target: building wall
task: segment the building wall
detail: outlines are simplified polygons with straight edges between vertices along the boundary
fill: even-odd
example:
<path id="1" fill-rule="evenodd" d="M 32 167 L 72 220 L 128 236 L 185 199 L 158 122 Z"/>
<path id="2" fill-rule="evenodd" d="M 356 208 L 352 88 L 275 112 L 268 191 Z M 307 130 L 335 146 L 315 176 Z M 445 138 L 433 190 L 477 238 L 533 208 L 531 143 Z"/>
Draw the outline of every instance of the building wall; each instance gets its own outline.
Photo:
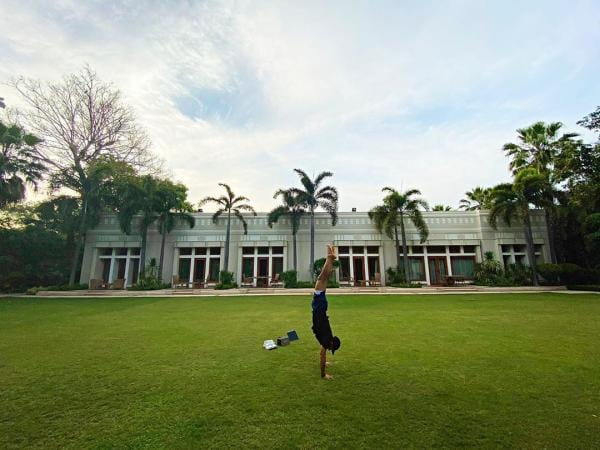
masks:
<path id="1" fill-rule="evenodd" d="M 501 223 L 495 231 L 489 224 L 487 211 L 440 211 L 422 213 L 430 231 L 426 245 L 432 246 L 461 245 L 476 246 L 477 261 L 481 261 L 485 252 L 492 251 L 498 260 L 503 261 L 501 246 L 513 244 L 521 245 L 525 243 L 524 233 L 520 225 L 506 226 Z M 326 213 L 317 213 L 315 219 L 315 259 L 326 256 L 326 245 L 332 243 L 337 246 L 379 246 L 380 262 L 383 266 L 382 277 L 385 284 L 385 269 L 396 266 L 395 246 L 394 241 L 376 231 L 366 212 L 340 212 L 337 226 L 332 226 Z M 284 246 L 284 270 L 293 269 L 292 237 L 289 219 L 284 218 L 270 229 L 267 225 L 265 212 L 255 217 L 248 217 L 248 234 L 244 236 L 241 224 L 238 219 L 232 219 L 229 268 L 235 274 L 238 284 L 241 280 L 241 260 L 242 248 L 246 246 Z M 211 213 L 195 213 L 196 225 L 191 229 L 182 224 L 167 235 L 164 253 L 163 280 L 169 283 L 178 269 L 179 247 L 224 247 L 225 242 L 226 219 L 219 219 L 218 224 L 212 224 Z M 98 227 L 87 234 L 80 282 L 87 282 L 92 278 L 101 278 L 102 272 L 101 253 L 107 248 L 138 248 L 142 242 L 137 234 L 126 235 L 120 232 L 116 216 L 105 215 Z M 298 263 L 298 280 L 310 280 L 310 218 L 304 217 L 297 235 Z M 547 229 L 542 211 L 532 211 L 532 224 L 535 244 L 541 245 L 541 260 L 549 261 Z M 158 263 L 160 252 L 161 236 L 155 227 L 149 230 L 146 256 L 147 264 L 154 257 Z M 411 223 L 407 223 L 406 230 L 408 245 L 420 245 L 418 233 Z M 221 269 L 225 263 L 221 256 Z"/>

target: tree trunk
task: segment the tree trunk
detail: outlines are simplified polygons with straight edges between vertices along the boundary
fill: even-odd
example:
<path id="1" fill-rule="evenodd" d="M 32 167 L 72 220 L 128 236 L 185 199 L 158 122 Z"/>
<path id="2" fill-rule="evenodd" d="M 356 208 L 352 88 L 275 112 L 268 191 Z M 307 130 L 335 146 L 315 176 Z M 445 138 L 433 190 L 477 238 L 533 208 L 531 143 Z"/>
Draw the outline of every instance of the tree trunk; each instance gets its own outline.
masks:
<path id="1" fill-rule="evenodd" d="M 400 213 L 400 217 L 401 233 L 402 238 L 403 256 L 405 272 L 405 277 L 406 283 L 410 283 L 411 276 L 408 255 L 408 251 L 407 247 L 406 238 L 405 227 L 403 219 L 403 215 L 404 214 Z"/>
<path id="2" fill-rule="evenodd" d="M 165 220 L 162 225 L 161 234 L 162 232 L 161 245 L 158 272 L 158 278 L 161 283 L 163 282 L 162 277 L 163 268 L 164 256 L 164 250 L 166 238 L 166 220 Z"/>
<path id="3" fill-rule="evenodd" d="M 537 270 L 536 265 L 534 246 L 530 220 L 529 211 L 527 211 L 525 216 L 524 223 L 524 229 L 526 240 L 526 244 L 529 262 L 530 267 L 532 271 L 532 281 L 534 286 L 538 286 Z"/>
<path id="4" fill-rule="evenodd" d="M 231 225 L 231 210 L 229 210 L 228 213 L 227 223 L 226 238 L 225 245 L 224 266 L 224 271 L 228 272 L 229 256 L 230 235 Z"/>
<path id="5" fill-rule="evenodd" d="M 141 243 L 140 256 L 139 273 L 139 277 L 141 278 L 145 277 L 145 260 L 146 256 L 147 238 L 147 232 L 148 228 L 144 227 L 141 231 Z"/>
<path id="6" fill-rule="evenodd" d="M 400 248 L 400 241 L 398 233 L 397 225 L 394 226 L 395 237 L 396 257 L 397 261 L 397 265 L 396 270 L 400 270 L 401 265 Z"/>
<path id="7" fill-rule="evenodd" d="M 293 263 L 294 271 L 298 272 L 297 271 L 297 238 L 296 233 L 293 233 Z"/>
<path id="8" fill-rule="evenodd" d="M 554 219 L 553 215 L 550 210 L 551 209 L 545 208 L 545 216 L 548 234 L 548 242 L 551 262 L 556 265 L 557 259 L 555 246 L 554 225 Z"/>
<path id="9" fill-rule="evenodd" d="M 80 224 L 79 235 L 76 244 L 71 265 L 71 269 L 69 279 L 69 284 L 71 285 L 75 284 L 75 278 L 81 255 L 81 251 L 85 240 L 88 209 L 88 204 L 87 195 L 83 195 L 83 207 L 81 220 Z"/>
<path id="10" fill-rule="evenodd" d="M 311 216 L 310 233 L 311 242 L 310 243 L 310 268 L 311 278 L 313 282 L 315 280 L 314 267 L 315 258 L 314 255 L 315 235 L 314 210 L 312 207 L 310 211 Z"/>

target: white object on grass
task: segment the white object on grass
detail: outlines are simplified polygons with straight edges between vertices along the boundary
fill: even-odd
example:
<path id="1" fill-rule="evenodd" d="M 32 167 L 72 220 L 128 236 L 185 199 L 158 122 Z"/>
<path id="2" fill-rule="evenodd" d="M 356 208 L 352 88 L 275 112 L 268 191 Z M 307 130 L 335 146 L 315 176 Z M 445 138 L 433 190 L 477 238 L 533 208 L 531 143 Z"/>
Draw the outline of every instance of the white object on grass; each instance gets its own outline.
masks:
<path id="1" fill-rule="evenodd" d="M 278 348 L 277 347 L 276 343 L 272 340 L 265 340 L 263 344 L 263 346 L 266 350 L 270 350 Z"/>

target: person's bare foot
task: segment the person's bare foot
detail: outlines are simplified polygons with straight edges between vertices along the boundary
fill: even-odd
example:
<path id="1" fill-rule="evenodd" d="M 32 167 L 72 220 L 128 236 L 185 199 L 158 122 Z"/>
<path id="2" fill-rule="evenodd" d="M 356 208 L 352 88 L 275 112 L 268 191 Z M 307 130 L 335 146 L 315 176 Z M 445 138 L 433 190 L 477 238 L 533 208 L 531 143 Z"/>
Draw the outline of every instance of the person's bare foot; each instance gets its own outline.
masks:
<path id="1" fill-rule="evenodd" d="M 333 376 L 329 374 L 325 374 L 325 376 L 323 378 L 327 380 L 332 380 L 333 378 Z"/>

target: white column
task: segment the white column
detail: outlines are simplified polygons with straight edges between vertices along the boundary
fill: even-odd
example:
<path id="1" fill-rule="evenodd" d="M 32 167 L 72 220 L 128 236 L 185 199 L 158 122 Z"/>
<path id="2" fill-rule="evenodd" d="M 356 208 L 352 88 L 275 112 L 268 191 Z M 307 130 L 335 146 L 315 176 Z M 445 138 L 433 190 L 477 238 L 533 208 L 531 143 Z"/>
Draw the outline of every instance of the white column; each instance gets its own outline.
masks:
<path id="1" fill-rule="evenodd" d="M 267 287 L 269 287 L 270 281 L 272 278 L 272 247 L 269 247 L 268 264 L 268 274 Z"/>
<path id="2" fill-rule="evenodd" d="M 192 287 L 193 285 L 194 278 L 195 272 L 195 264 L 196 258 L 195 253 L 195 249 L 196 248 L 192 249 L 192 255 L 190 259 L 189 281 L 189 286 Z"/>
<path id="3" fill-rule="evenodd" d="M 127 255 L 125 267 L 124 283 L 124 287 L 127 287 L 128 285 L 129 275 L 130 259 L 130 255 L 131 249 L 128 249 L 127 251 Z"/>
<path id="4" fill-rule="evenodd" d="M 365 277 L 365 281 L 369 281 L 370 277 L 369 278 L 368 263 L 368 254 L 363 254 L 363 262 Z"/>
<path id="5" fill-rule="evenodd" d="M 179 264 L 179 257 L 180 251 L 179 247 L 175 247 L 174 249 L 173 256 L 172 275 L 174 276 L 178 274 Z"/>
<path id="6" fill-rule="evenodd" d="M 428 258 L 427 249 L 425 245 L 423 245 L 423 249 L 424 257 L 423 255 L 424 260 L 425 268 L 426 281 L 427 285 L 430 285 L 430 276 L 429 269 Z"/>
<path id="7" fill-rule="evenodd" d="M 91 266 L 90 279 L 95 279 L 97 278 L 96 274 L 96 270 L 98 259 L 99 259 L 98 254 L 99 253 L 98 248 L 95 247 L 93 250 L 92 264 Z"/>
<path id="8" fill-rule="evenodd" d="M 238 247 L 238 267 L 239 267 L 237 275 L 238 285 L 242 285 L 241 284 L 243 280 L 243 248 L 240 244 Z"/>
<path id="9" fill-rule="evenodd" d="M 445 247 L 446 251 L 446 256 L 447 270 L 447 274 L 448 276 L 452 276 L 451 258 L 450 259 L 449 251 L 449 247 L 447 246 Z"/>
<path id="10" fill-rule="evenodd" d="M 253 286 L 257 288 L 257 278 L 256 278 L 258 274 L 258 259 L 257 254 L 258 248 L 254 246 L 253 263 Z"/>
<path id="11" fill-rule="evenodd" d="M 113 282 L 114 278 L 114 268 L 116 259 L 115 256 L 115 251 L 113 248 L 112 254 L 110 259 L 109 278 L 108 282 L 111 283 Z"/>
<path id="12" fill-rule="evenodd" d="M 384 264 L 383 245 L 379 245 L 379 269 L 381 280 L 381 286 L 385 286 L 386 283 L 385 278 L 385 269 Z"/>

